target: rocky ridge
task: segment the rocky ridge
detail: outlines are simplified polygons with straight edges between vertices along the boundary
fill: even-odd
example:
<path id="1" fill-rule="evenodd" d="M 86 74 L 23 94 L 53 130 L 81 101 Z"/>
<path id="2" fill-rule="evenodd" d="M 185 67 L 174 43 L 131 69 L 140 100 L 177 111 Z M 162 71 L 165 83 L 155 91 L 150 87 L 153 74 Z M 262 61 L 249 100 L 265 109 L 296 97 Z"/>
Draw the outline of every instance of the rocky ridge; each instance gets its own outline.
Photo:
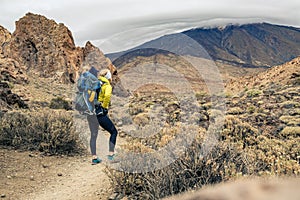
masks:
<path id="1" fill-rule="evenodd" d="M 34 96 L 34 94 L 30 95 L 28 90 L 24 93 L 25 88 L 22 88 L 21 85 L 28 84 L 30 79 L 36 82 L 40 78 L 45 79 L 49 79 L 49 83 L 55 82 L 58 84 L 69 84 L 75 83 L 84 65 L 94 66 L 99 70 L 106 68 L 110 69 L 113 74 L 117 74 L 116 69 L 109 59 L 105 57 L 103 53 L 89 41 L 86 43 L 85 47 L 76 47 L 71 31 L 62 23 L 57 23 L 53 20 L 49 19 L 41 15 L 28 13 L 16 22 L 16 29 L 12 34 L 0 25 L 0 71 L 1 81 L 5 81 L 11 83 L 8 85 L 16 85 L 18 89 L 13 89 L 21 96 Z M 50 93 L 52 91 L 50 87 Z"/>
<path id="2" fill-rule="evenodd" d="M 255 24 L 233 25 L 228 25 L 224 27 L 208 27 L 192 29 L 182 32 L 163 36 L 159 38 L 155 39 L 133 48 L 122 52 L 112 53 L 107 55 L 117 67 L 118 63 L 114 60 L 120 61 L 121 60 L 129 60 L 133 58 L 138 54 L 142 54 L 149 56 L 162 50 L 167 50 L 175 53 L 179 55 L 188 55 L 203 58 L 210 58 L 216 61 L 232 65 L 244 67 L 270 67 L 283 64 L 300 55 L 299 45 L 300 33 L 300 29 L 293 27 L 277 25 L 266 23 L 253 23 Z"/>
<path id="3" fill-rule="evenodd" d="M 6 29 L 0 25 L 0 45 L 1 43 L 0 49 L 0 53 L 3 54 L 3 50 L 6 45 L 11 39 L 11 33 Z"/>
<path id="4" fill-rule="evenodd" d="M 228 92 L 237 93 L 241 91 L 256 87 L 257 88 L 261 87 L 262 88 L 268 85 L 280 84 L 281 85 L 288 85 L 299 84 L 300 80 L 300 57 L 298 57 L 282 65 L 276 66 L 273 67 L 265 71 L 260 73 L 239 78 L 233 79 L 226 84 L 226 88 Z"/>
<path id="5" fill-rule="evenodd" d="M 76 71 L 78 71 L 82 57 L 80 54 L 81 49 L 75 47 L 74 41 L 71 33 L 66 26 L 62 24 L 58 24 L 53 20 L 49 20 L 44 16 L 27 13 L 25 16 L 16 22 L 16 29 L 12 35 L 12 39 L 4 50 L 4 56 L 14 59 L 26 67 L 26 71 L 31 71 L 35 70 L 41 76 L 48 77 L 60 75 L 64 82 L 71 81 L 76 77 Z"/>
<path id="6" fill-rule="evenodd" d="M 26 72 L 36 72 L 41 77 L 51 77 L 55 76 L 60 82 L 67 83 L 74 82 L 78 77 L 78 75 L 83 65 L 94 65 L 97 69 L 108 68 L 115 73 L 115 69 L 109 59 L 105 57 L 103 53 L 89 42 L 87 42 L 85 47 L 76 47 L 71 31 L 62 23 L 57 23 L 53 20 L 48 19 L 44 16 L 30 13 L 28 13 L 16 22 L 16 29 L 11 35 L 6 29 L 2 28 L 0 31 L 6 33 L 1 38 L 1 51 L 5 57 L 13 59 L 25 66 Z"/>

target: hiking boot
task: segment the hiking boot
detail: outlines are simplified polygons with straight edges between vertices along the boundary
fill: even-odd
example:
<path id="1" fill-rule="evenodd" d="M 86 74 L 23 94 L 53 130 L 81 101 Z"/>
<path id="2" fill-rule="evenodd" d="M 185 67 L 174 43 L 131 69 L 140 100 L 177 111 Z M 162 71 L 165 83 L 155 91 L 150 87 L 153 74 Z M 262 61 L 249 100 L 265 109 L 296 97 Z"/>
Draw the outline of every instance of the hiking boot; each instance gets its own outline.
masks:
<path id="1" fill-rule="evenodd" d="M 116 160 L 116 156 L 118 155 L 114 154 L 112 155 L 107 155 L 107 158 L 109 162 L 114 163 L 119 162 Z"/>
<path id="2" fill-rule="evenodd" d="M 101 163 L 103 161 L 101 159 L 97 157 L 97 158 L 92 159 L 92 165 L 95 165 Z"/>

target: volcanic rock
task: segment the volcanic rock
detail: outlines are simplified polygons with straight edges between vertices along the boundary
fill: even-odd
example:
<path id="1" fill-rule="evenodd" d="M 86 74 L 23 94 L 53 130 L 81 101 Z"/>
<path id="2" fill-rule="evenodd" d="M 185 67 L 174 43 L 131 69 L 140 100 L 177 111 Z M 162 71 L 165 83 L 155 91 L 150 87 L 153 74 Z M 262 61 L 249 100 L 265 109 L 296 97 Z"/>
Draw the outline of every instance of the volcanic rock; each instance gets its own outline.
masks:
<path id="1" fill-rule="evenodd" d="M 84 57 L 83 65 L 86 65 L 93 66 L 97 69 L 100 70 L 106 68 L 110 69 L 110 71 L 114 74 L 118 73 L 116 68 L 108 58 L 104 56 L 103 52 L 98 48 L 93 45 L 90 41 L 88 41 L 85 46 L 83 50 L 83 59 Z"/>
<path id="2" fill-rule="evenodd" d="M 2 56 L 0 56 L 0 79 L 3 81 L 7 81 L 13 83 L 21 84 L 25 84 L 28 83 L 28 78 L 26 74 L 24 66 L 22 66 L 15 60 L 10 58 L 6 58 Z"/>
<path id="3" fill-rule="evenodd" d="M 16 29 L 12 35 L 8 50 L 5 53 L 5 55 L 19 62 L 20 64 L 25 66 L 27 71 L 35 71 L 42 77 L 56 77 L 63 82 L 74 82 L 78 74 L 78 69 L 79 69 L 83 59 L 82 54 L 82 49 L 75 46 L 74 40 L 71 31 L 62 23 L 57 24 L 54 20 L 50 20 L 43 16 L 30 13 L 28 13 L 16 23 Z"/>
<path id="4" fill-rule="evenodd" d="M 22 100 L 20 96 L 12 92 L 7 82 L 0 82 L 0 109 L 1 113 L 2 111 L 6 112 L 8 109 L 17 108 L 28 108 L 28 105 Z"/>
<path id="5" fill-rule="evenodd" d="M 11 39 L 11 33 L 6 29 L 0 25 L 0 54 L 2 55 L 4 51 L 5 47 Z"/>

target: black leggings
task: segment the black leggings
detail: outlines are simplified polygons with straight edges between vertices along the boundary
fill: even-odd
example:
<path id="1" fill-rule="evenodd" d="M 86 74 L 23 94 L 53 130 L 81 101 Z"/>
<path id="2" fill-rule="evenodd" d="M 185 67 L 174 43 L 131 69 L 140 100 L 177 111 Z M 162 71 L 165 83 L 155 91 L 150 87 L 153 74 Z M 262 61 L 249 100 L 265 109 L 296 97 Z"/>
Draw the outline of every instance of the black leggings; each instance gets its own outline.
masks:
<path id="1" fill-rule="evenodd" d="M 98 131 L 99 125 L 104 129 L 110 133 L 109 146 L 109 150 L 110 152 L 114 152 L 116 142 L 117 134 L 118 134 L 117 130 L 112 122 L 107 115 L 103 116 L 98 115 L 97 117 L 94 115 L 88 115 L 87 118 L 91 134 L 90 141 L 90 147 L 92 155 L 96 155 L 96 142 L 98 134 Z"/>

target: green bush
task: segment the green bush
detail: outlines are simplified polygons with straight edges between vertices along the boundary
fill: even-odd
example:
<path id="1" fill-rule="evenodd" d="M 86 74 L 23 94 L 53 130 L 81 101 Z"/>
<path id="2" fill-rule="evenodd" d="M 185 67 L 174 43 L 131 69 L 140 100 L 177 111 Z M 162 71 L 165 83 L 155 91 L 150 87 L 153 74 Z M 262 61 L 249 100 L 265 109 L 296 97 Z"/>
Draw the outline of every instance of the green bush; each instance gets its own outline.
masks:
<path id="1" fill-rule="evenodd" d="M 195 95 L 197 100 L 201 100 L 206 97 L 208 96 L 207 92 L 201 91 L 203 92 L 197 92 Z"/>
<path id="2" fill-rule="evenodd" d="M 256 89 L 252 89 L 252 90 L 247 91 L 247 96 L 250 97 L 255 97 L 259 96 L 262 92 L 262 91 Z"/>
<path id="3" fill-rule="evenodd" d="M 251 114 L 253 114 L 255 112 L 256 108 L 254 106 L 251 106 L 247 107 L 247 112 Z"/>
<path id="4" fill-rule="evenodd" d="M 50 103 L 49 107 L 53 109 L 59 109 L 72 110 L 72 107 L 68 101 L 61 97 L 56 97 L 58 98 L 53 98 Z"/>
<path id="5" fill-rule="evenodd" d="M 48 109 L 33 112 L 15 111 L 7 113 L 0 119 L 0 145 L 9 146 L 23 150 L 39 150 L 39 151 L 51 154 L 72 154 L 82 152 L 82 146 L 73 124 L 72 114 L 65 111 L 52 110 Z"/>

